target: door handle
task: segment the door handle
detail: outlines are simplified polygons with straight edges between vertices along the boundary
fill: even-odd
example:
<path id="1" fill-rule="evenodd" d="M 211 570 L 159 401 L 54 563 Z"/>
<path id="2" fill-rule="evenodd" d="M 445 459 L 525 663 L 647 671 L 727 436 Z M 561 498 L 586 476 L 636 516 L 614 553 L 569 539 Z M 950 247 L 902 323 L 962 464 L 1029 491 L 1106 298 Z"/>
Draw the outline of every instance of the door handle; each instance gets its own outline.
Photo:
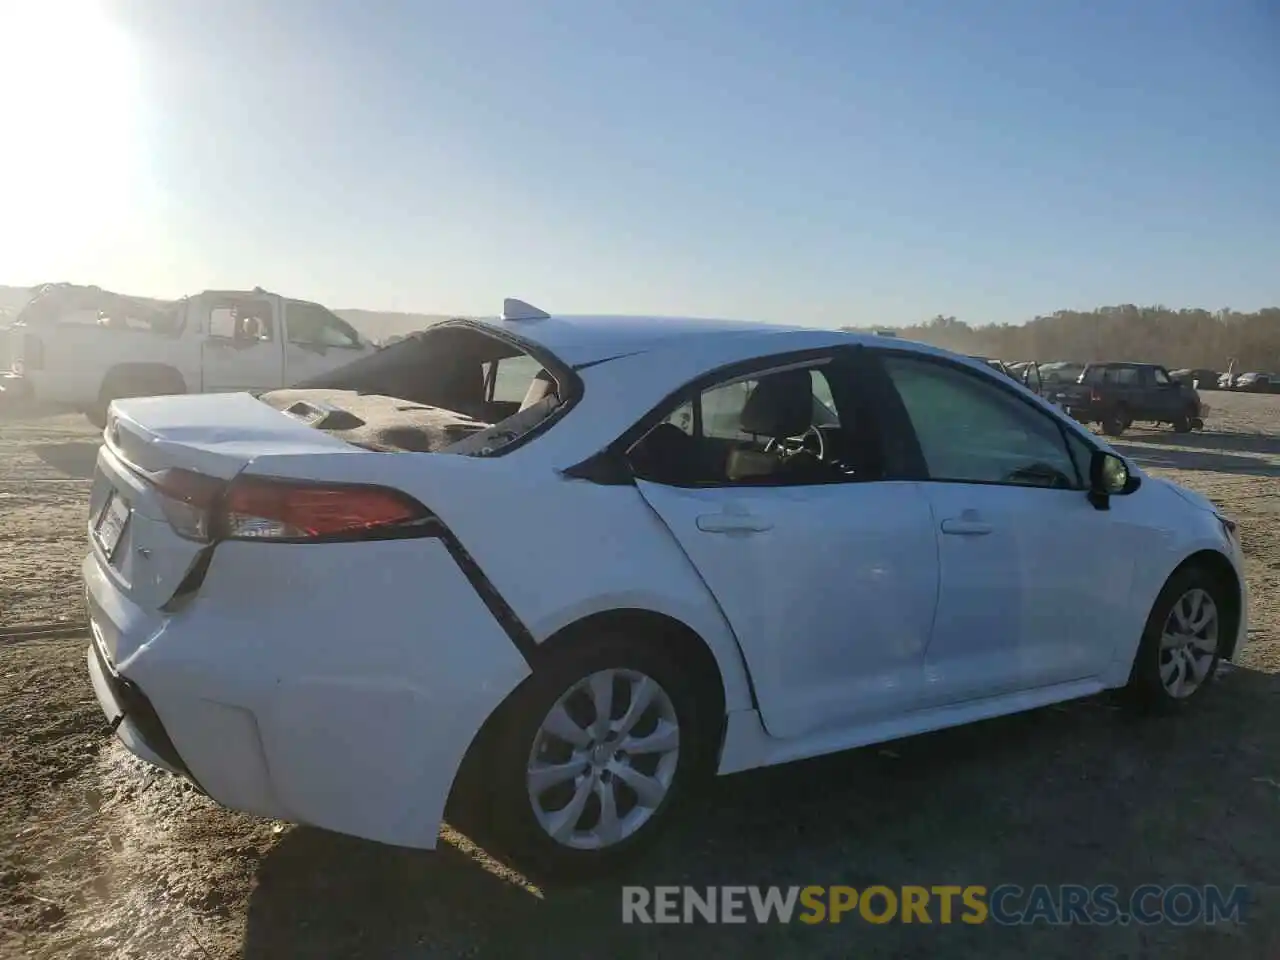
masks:
<path id="1" fill-rule="evenodd" d="M 740 514 L 719 513 L 697 516 L 696 521 L 697 528 L 703 532 L 716 533 L 749 533 L 762 532 L 772 529 L 773 525 L 771 521 L 755 516 Z"/>
<path id="2" fill-rule="evenodd" d="M 944 519 L 941 524 L 941 529 L 943 533 L 951 535 L 970 536 L 983 536 L 991 533 L 993 528 L 989 523 L 975 519 L 965 518 L 953 519 Z"/>

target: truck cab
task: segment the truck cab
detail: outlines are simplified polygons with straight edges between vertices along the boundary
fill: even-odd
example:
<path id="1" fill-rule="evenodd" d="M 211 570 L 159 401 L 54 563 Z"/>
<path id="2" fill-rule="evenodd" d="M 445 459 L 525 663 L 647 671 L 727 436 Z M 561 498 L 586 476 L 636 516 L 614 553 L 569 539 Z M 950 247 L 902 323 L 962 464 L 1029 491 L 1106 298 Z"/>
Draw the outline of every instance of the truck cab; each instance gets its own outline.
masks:
<path id="1" fill-rule="evenodd" d="M 1078 384 L 1066 394 L 1066 407 L 1072 416 L 1084 423 L 1099 423 L 1107 436 L 1118 436 L 1136 421 L 1171 424 L 1178 433 L 1203 428 L 1203 417 L 1207 411 L 1195 389 L 1174 380 L 1163 366 L 1157 364 L 1124 362 L 1087 363 L 1079 378 Z"/>
<path id="2" fill-rule="evenodd" d="M 376 349 L 346 322 L 318 303 L 282 297 L 258 288 L 251 291 L 210 290 L 175 301 L 151 301 L 112 294 L 94 287 L 59 285 L 42 288 L 19 315 L 10 332 L 12 369 L 6 379 L 6 390 L 38 402 L 82 410 L 94 424 L 103 424 L 108 403 L 122 397 L 277 389 L 322 374 L 372 353 Z"/>

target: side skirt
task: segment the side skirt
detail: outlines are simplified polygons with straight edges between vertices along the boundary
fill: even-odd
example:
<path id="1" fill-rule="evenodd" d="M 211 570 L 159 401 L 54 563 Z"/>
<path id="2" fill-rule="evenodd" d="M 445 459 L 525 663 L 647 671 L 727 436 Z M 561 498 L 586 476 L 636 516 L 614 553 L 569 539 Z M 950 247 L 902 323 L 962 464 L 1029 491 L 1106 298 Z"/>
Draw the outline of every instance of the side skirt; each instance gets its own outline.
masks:
<path id="1" fill-rule="evenodd" d="M 1092 696 L 1108 688 L 1099 677 L 1022 691 L 1009 695 L 970 701 L 914 712 L 888 720 L 820 732 L 792 740 L 782 740 L 770 736 L 765 730 L 757 710 L 736 711 L 728 715 L 718 774 L 722 775 L 804 759 L 912 736 L 977 721 L 1035 709 L 1064 701 Z"/>

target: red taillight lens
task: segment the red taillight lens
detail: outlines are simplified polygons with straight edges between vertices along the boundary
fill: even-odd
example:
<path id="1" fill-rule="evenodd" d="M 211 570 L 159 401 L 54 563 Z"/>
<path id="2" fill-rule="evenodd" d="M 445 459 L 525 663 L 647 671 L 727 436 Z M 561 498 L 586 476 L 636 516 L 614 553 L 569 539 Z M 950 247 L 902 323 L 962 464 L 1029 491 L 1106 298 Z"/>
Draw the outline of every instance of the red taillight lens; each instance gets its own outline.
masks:
<path id="1" fill-rule="evenodd" d="M 396 491 L 378 487 L 311 484 L 253 478 L 238 478 L 229 485 L 223 502 L 220 535 L 232 538 L 255 539 L 311 539 L 376 532 L 426 521 L 432 516 L 421 504 Z"/>
<path id="2" fill-rule="evenodd" d="M 176 532 L 190 539 L 205 541 L 211 538 L 211 525 L 214 507 L 222 496 L 227 486 L 225 482 L 202 474 L 180 469 L 168 469 L 150 478 L 157 491 L 161 494 L 160 503 L 166 517 Z"/>

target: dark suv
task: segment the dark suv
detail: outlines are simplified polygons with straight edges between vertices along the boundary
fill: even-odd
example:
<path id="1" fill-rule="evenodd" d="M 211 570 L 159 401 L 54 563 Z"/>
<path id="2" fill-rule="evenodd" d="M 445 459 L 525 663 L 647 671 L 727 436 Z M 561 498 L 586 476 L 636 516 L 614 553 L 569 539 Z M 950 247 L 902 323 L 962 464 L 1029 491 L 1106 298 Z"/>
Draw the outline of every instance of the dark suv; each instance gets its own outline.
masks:
<path id="1" fill-rule="evenodd" d="M 1164 367 L 1156 364 L 1107 362 L 1087 364 L 1075 386 L 1064 392 L 1063 405 L 1074 418 L 1085 423 L 1099 423 L 1107 436 L 1118 436 L 1135 421 L 1171 424 L 1178 433 L 1203 427 L 1204 407 L 1195 388 L 1174 381 Z"/>

